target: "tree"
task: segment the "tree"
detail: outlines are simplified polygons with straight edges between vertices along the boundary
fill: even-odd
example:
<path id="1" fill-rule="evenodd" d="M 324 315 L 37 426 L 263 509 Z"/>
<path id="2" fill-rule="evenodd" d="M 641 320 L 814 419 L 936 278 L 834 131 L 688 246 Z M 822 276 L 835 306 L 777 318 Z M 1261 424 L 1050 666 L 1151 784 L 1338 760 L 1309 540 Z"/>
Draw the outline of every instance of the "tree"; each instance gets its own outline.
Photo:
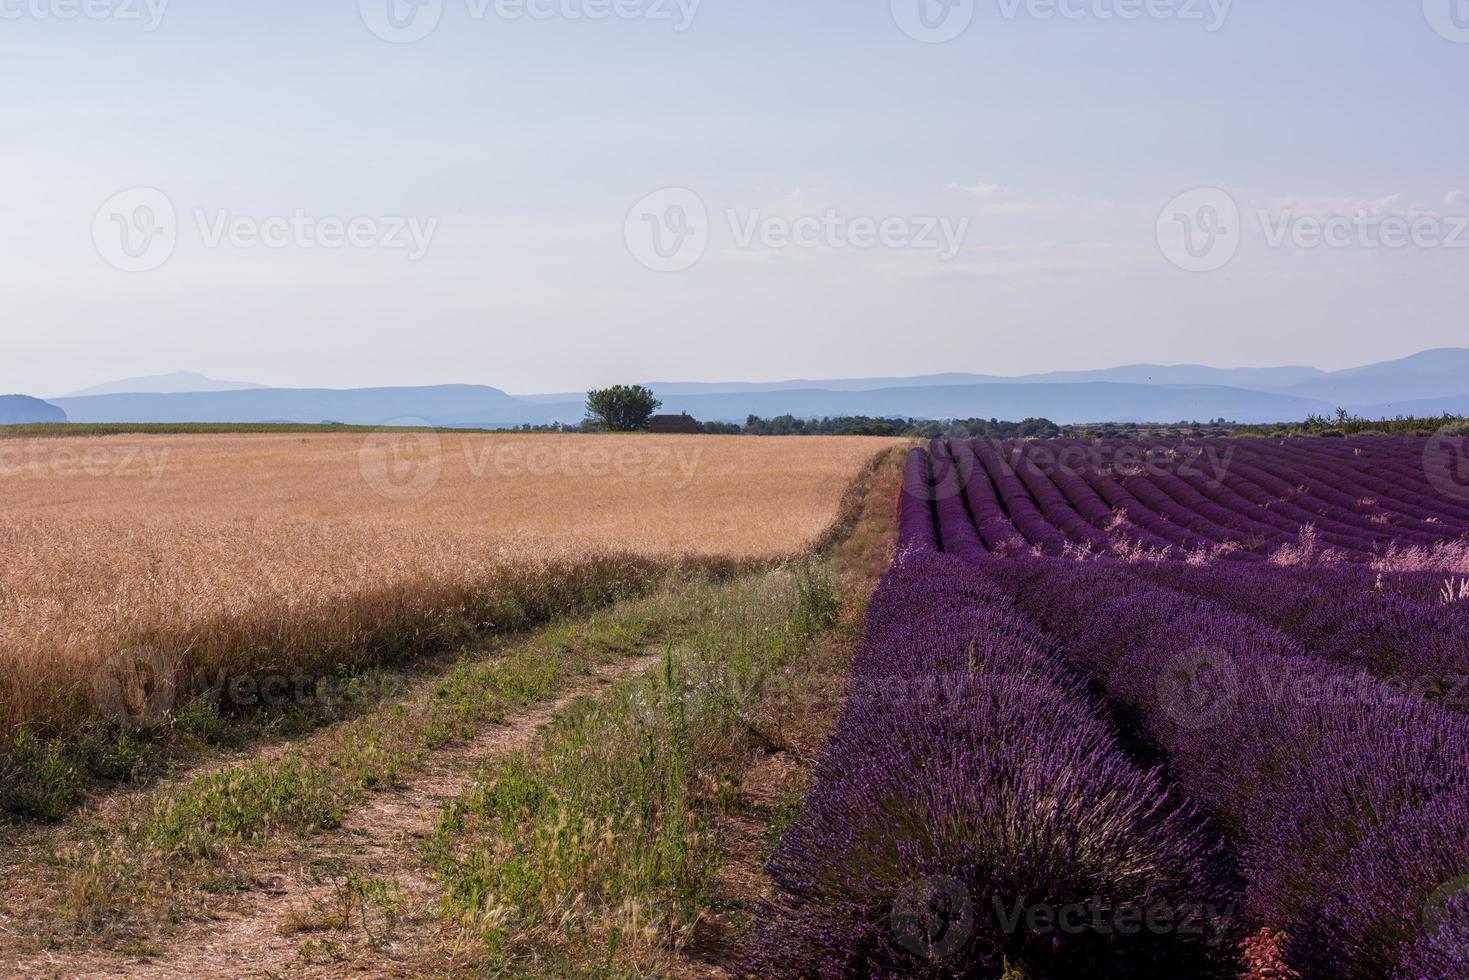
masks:
<path id="1" fill-rule="evenodd" d="M 610 388 L 588 391 L 586 409 L 587 422 L 598 429 L 617 432 L 631 432 L 647 428 L 651 417 L 662 404 L 647 387 L 618 385 Z"/>

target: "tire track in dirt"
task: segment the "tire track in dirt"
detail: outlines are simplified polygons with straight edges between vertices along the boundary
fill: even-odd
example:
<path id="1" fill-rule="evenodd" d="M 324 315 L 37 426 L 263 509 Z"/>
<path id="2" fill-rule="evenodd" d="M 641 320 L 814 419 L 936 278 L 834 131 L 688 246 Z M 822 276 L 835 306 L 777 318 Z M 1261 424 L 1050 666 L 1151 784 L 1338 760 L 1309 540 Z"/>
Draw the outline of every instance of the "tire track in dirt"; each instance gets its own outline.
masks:
<path id="1" fill-rule="evenodd" d="M 471 740 L 433 753 L 427 768 L 411 777 L 405 787 L 377 794 L 349 813 L 338 830 L 293 842 L 286 851 L 261 859 L 254 871 L 258 884 L 213 921 L 185 923 L 160 939 L 161 953 L 131 958 L 103 951 L 42 954 L 14 964 L 15 976 L 67 978 L 172 978 L 176 977 L 247 978 L 291 976 L 420 976 L 433 966 L 423 960 L 436 925 L 437 888 L 421 861 L 421 843 L 432 834 L 442 804 L 469 788 L 480 766 L 531 746 L 540 730 L 579 698 L 598 693 L 656 664 L 662 655 L 654 651 L 599 667 L 555 698 L 513 716 Z M 369 941 L 376 914 L 343 901 L 345 876 L 353 872 L 364 878 L 395 883 L 402 910 L 398 925 L 378 942 Z M 331 943 L 328 962 L 308 961 L 300 953 L 306 941 Z"/>

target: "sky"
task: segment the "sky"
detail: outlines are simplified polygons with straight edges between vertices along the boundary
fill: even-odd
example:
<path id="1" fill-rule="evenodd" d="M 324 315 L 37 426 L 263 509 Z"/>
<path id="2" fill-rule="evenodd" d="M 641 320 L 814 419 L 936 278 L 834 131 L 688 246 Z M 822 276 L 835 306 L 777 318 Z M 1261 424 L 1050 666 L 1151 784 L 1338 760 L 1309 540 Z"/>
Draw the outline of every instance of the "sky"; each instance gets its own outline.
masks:
<path id="1" fill-rule="evenodd" d="M 579 390 L 616 382 L 766 380 L 964 371 L 1011 374 L 1148 362 L 1339 368 L 1469 341 L 1469 0 L 586 0 L 0 0 L 0 391 L 53 396 L 116 378 L 181 370 L 286 387 L 486 383 L 514 393 Z"/>

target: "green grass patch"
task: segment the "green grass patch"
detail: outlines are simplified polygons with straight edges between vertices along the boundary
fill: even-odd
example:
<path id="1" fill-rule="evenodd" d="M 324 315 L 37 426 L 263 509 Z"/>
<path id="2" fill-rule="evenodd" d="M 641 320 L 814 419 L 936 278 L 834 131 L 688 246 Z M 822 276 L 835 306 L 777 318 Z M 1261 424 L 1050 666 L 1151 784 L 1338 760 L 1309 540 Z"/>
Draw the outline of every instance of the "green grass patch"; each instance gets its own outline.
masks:
<path id="1" fill-rule="evenodd" d="M 140 908 L 171 896 L 173 877 L 186 873 L 204 880 L 216 874 L 211 865 L 237 850 L 282 836 L 305 837 L 338 826 L 344 815 L 369 795 L 396 787 L 421 768 L 431 751 L 472 738 L 521 708 L 546 700 L 596 668 L 649 652 L 683 624 L 709 617 L 723 592 L 713 581 L 696 576 L 576 620 L 563 621 L 518 639 L 505 639 L 489 649 L 468 650 L 441 676 L 411 685 L 367 684 L 369 690 L 401 695 L 386 699 L 277 753 L 263 752 L 176 784 L 138 793 L 128 804 L 78 818 L 51 858 L 65 880 L 66 899 L 59 903 L 58 931 L 92 935 L 123 923 Z M 37 797 L 29 805 L 41 810 L 46 804 L 46 779 L 52 779 L 58 799 L 69 798 L 82 777 L 71 758 L 33 742 L 16 756 L 34 775 L 25 785 Z M 189 730 L 202 739 L 216 739 L 224 729 L 206 704 L 188 709 Z"/>
<path id="2" fill-rule="evenodd" d="M 513 971 L 557 949 L 570 963 L 607 970 L 646 968 L 687 941 L 701 912 L 708 906 L 721 854 L 715 819 L 735 804 L 730 787 L 764 743 L 748 720 L 779 673 L 835 622 L 842 605 L 828 570 L 813 565 L 705 587 L 704 614 L 673 632 L 658 668 L 596 699 L 583 699 L 557 719 L 540 744 L 498 763 L 442 812 L 430 857 L 446 888 L 442 914 L 470 931 L 478 941 L 479 968 Z"/>
<path id="3" fill-rule="evenodd" d="M 508 573 L 470 623 L 461 616 L 446 616 L 443 623 L 402 636 L 358 631 L 356 644 L 332 638 L 333 647 L 315 649 L 304 646 L 268 664 L 243 653 L 233 658 L 243 665 L 233 669 L 176 671 L 177 702 L 144 730 L 132 730 L 95 715 L 71 730 L 27 725 L 0 741 L 0 818 L 57 821 L 73 811 L 89 791 L 147 782 L 172 764 L 207 760 L 210 748 L 238 748 L 302 734 L 368 713 L 396 697 L 426 671 L 444 671 L 454 650 L 480 646 L 619 604 L 628 618 L 594 641 L 599 654 L 629 649 L 649 623 L 638 621 L 635 599 L 656 591 L 666 580 L 733 577 L 752 566 L 716 558 L 664 561 L 623 556 L 599 556 L 587 560 L 552 563 L 520 574 Z M 554 665 L 521 664 L 512 672 L 490 667 L 471 677 L 450 674 L 444 700 L 477 699 L 486 688 L 494 703 L 517 704 L 556 676 Z M 121 648 L 163 649 L 190 649 L 187 639 L 144 636 L 120 644 Z M 464 713 L 469 722 L 480 725 L 486 719 L 477 702 Z M 443 713 L 443 738 L 453 738 L 456 730 L 451 712 Z"/>

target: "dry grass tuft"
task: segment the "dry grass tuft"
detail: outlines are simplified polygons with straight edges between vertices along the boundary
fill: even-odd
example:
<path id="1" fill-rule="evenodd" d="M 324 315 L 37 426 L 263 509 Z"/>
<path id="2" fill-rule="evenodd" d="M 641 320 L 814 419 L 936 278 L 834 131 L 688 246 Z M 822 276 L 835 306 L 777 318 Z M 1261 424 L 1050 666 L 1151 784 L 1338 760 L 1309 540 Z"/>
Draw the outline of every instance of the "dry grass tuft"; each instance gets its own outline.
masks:
<path id="1" fill-rule="evenodd" d="M 1370 564 L 1373 569 L 1380 572 L 1405 573 L 1437 572 L 1458 574 L 1469 572 L 1469 541 L 1452 541 L 1436 542 L 1429 546 L 1417 545 L 1401 547 L 1394 545 Z"/>

